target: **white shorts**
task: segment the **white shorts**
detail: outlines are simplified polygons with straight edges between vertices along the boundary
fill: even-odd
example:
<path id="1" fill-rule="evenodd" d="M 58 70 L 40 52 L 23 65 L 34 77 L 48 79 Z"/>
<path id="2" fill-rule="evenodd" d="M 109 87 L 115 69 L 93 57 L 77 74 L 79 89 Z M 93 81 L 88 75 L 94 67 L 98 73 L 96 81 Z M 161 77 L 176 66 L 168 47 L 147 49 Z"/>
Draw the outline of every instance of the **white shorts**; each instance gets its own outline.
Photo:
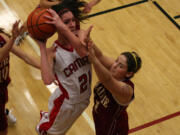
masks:
<path id="1" fill-rule="evenodd" d="M 41 118 L 39 123 L 36 128 L 38 133 L 41 135 L 44 133 L 47 133 L 55 135 L 64 134 L 67 132 L 67 131 L 86 108 L 89 104 L 89 98 L 79 103 L 75 104 L 67 104 L 69 103 L 65 101 L 67 100 L 62 94 L 61 96 L 55 99 L 51 96 L 49 100 L 49 112 L 41 112 Z"/>

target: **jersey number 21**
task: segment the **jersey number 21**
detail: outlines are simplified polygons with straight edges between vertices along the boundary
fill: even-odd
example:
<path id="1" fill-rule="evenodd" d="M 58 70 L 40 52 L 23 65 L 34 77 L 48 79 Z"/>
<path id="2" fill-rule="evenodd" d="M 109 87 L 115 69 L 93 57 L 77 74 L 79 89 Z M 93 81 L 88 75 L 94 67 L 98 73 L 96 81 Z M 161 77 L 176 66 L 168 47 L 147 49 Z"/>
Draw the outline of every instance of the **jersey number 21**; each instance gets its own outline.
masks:
<path id="1" fill-rule="evenodd" d="M 80 87 L 80 93 L 82 93 L 87 90 L 88 86 L 88 82 L 90 86 L 91 84 L 91 71 L 87 72 L 89 73 L 85 73 L 81 75 L 78 79 L 79 79 Z"/>

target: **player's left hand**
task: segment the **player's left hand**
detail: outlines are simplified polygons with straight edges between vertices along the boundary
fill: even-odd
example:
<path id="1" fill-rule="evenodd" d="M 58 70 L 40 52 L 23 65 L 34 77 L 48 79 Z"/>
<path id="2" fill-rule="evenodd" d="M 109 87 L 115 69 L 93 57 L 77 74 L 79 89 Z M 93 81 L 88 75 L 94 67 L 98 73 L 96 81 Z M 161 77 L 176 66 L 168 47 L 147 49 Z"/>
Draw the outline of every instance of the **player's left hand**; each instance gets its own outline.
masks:
<path id="1" fill-rule="evenodd" d="M 50 16 L 44 16 L 50 21 L 46 21 L 46 23 L 56 25 L 54 26 L 58 29 L 61 29 L 65 27 L 66 27 L 66 26 L 62 20 L 59 16 L 55 11 L 51 9 L 47 9 L 47 11 L 52 15 Z"/>
<path id="2" fill-rule="evenodd" d="M 12 30 L 12 38 L 16 39 L 19 35 L 21 30 L 20 28 L 19 30 L 19 26 L 20 20 L 16 21 L 13 25 Z"/>

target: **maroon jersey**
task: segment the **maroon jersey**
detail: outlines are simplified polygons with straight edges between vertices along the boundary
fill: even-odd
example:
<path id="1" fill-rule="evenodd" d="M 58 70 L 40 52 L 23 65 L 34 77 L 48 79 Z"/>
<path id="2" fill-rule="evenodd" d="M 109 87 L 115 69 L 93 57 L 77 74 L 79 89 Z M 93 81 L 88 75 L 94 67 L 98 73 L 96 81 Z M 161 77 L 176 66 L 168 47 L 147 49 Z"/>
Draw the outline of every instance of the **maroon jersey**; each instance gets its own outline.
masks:
<path id="1" fill-rule="evenodd" d="M 106 89 L 102 83 L 99 83 L 95 86 L 94 91 L 94 97 L 93 116 L 95 124 L 96 134 L 97 135 L 127 135 L 128 133 L 129 128 L 128 123 L 128 116 L 126 110 L 127 106 L 123 106 L 117 103 L 110 92 Z M 125 83 L 129 84 L 134 90 L 134 85 L 131 81 L 127 80 L 129 81 L 125 81 Z M 134 97 L 134 93 L 132 98 L 133 99 Z"/>
<path id="2" fill-rule="evenodd" d="M 0 102 L 6 102 L 8 100 L 7 97 L 7 87 L 10 81 L 9 74 L 9 56 L 7 56 L 7 57 L 3 59 L 0 63 Z M 3 47 L 4 46 L 6 42 L 2 36 L 0 34 L 0 47 Z"/>

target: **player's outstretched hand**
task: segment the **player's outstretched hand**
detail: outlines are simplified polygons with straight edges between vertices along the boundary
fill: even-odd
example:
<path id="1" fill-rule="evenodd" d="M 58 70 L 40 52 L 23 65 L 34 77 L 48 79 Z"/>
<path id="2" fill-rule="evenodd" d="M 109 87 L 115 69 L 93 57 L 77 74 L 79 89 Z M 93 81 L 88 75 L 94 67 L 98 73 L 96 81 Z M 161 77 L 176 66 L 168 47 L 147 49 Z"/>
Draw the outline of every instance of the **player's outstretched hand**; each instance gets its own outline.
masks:
<path id="1" fill-rule="evenodd" d="M 21 30 L 19 27 L 20 20 L 19 20 L 15 22 L 12 27 L 12 32 L 11 30 L 12 34 L 12 38 L 16 39 L 19 35 Z"/>
<path id="2" fill-rule="evenodd" d="M 82 45 L 87 46 L 87 43 L 90 39 L 90 34 L 92 30 L 93 26 L 91 26 L 86 30 L 81 30 L 78 34 L 79 39 L 80 39 Z"/>

